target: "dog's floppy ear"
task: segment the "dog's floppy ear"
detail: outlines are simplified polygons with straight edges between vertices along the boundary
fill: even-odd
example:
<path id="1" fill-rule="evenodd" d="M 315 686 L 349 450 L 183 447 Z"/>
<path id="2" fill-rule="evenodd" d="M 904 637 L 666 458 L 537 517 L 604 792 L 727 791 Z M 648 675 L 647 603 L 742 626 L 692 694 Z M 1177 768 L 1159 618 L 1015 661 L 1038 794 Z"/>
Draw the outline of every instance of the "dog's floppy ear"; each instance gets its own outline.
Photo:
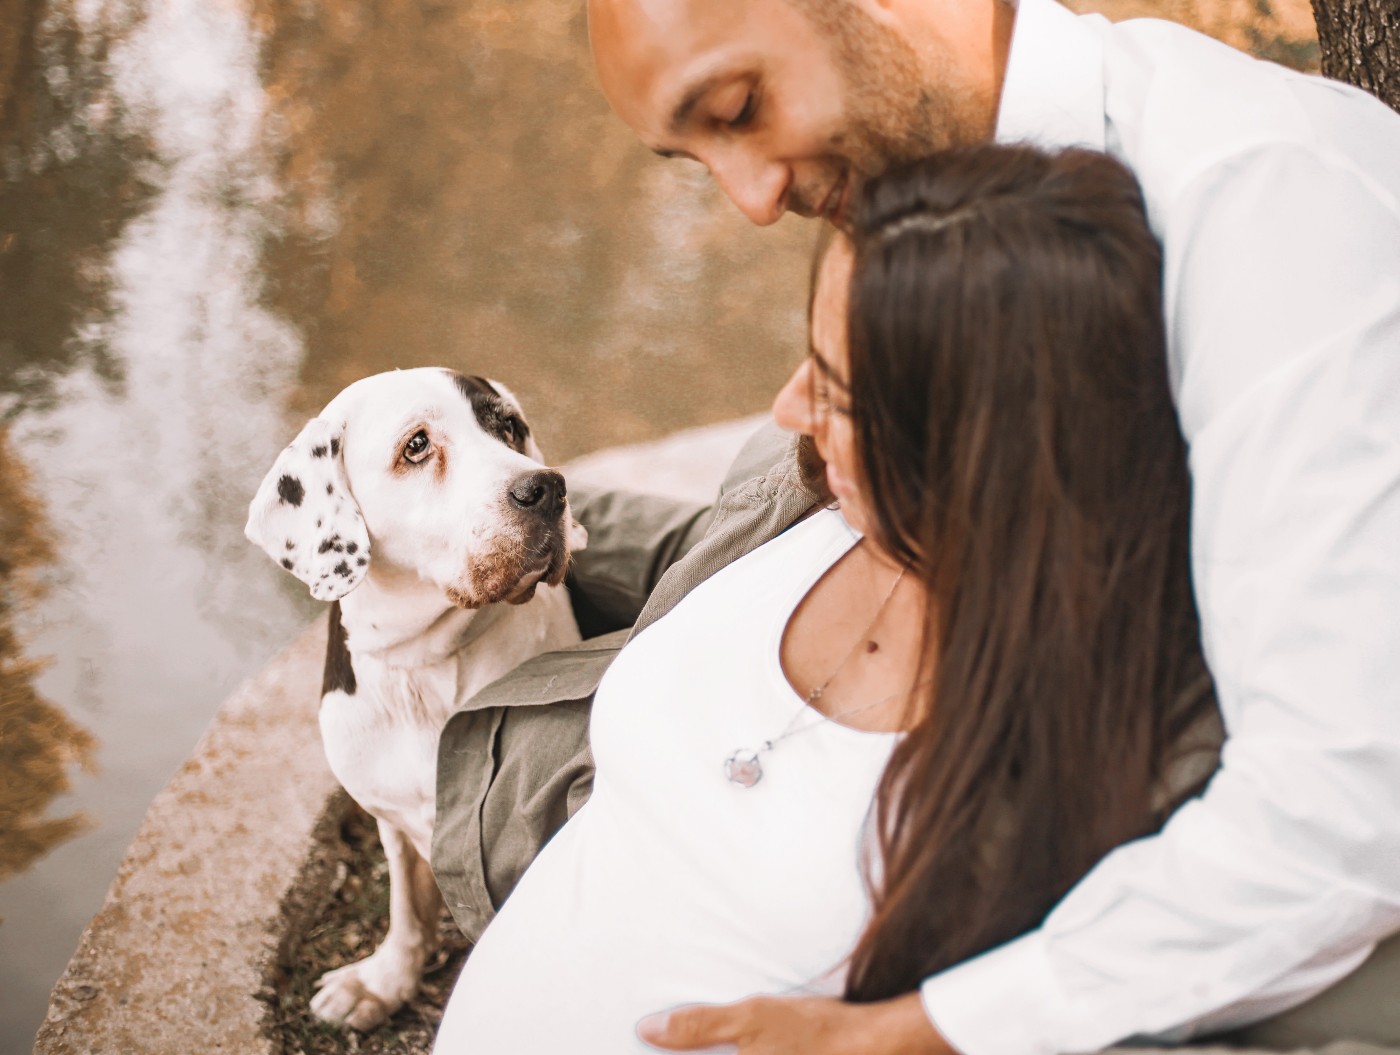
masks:
<path id="1" fill-rule="evenodd" d="M 319 417 L 309 421 L 289 446 L 280 453 L 250 504 L 245 536 L 265 551 L 271 558 L 308 585 L 313 598 L 332 602 L 349 593 L 367 575 L 370 553 L 369 534 L 357 504 L 348 487 L 341 448 L 344 428 Z"/>

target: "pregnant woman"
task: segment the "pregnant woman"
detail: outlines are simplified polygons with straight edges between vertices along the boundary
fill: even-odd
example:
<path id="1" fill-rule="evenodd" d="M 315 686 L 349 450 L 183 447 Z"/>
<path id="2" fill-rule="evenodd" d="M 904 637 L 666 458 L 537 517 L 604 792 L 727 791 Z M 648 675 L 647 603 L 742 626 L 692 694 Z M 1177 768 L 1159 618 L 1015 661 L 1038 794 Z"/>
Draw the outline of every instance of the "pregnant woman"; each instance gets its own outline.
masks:
<path id="1" fill-rule="evenodd" d="M 1169 395 L 1160 296 L 1160 260 L 1133 177 L 1104 155 L 986 146 L 934 158 L 869 183 L 851 236 L 837 235 L 823 256 L 813 295 L 810 354 L 774 403 L 778 423 L 810 438 L 824 465 L 813 472 L 828 500 L 783 534 L 711 576 L 622 650 L 597 691 L 590 730 L 597 771 L 593 796 L 541 852 L 469 958 L 441 1026 L 437 1050 L 445 1055 L 601 1055 L 650 1050 L 633 1033 L 638 1019 L 676 1004 L 806 990 L 870 1001 L 913 991 L 924 977 L 1030 928 L 1111 847 L 1156 829 L 1210 769 L 1218 737 L 1187 568 L 1189 490 L 1184 451 Z"/>

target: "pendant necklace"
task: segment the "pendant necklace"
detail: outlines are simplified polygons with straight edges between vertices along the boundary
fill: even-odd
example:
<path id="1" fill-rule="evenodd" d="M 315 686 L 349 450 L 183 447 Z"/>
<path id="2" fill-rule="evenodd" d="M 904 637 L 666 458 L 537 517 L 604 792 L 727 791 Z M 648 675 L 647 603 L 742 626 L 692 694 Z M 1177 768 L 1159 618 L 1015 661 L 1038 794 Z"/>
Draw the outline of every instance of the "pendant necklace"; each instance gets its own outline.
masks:
<path id="1" fill-rule="evenodd" d="M 822 683 L 809 691 L 804 698 L 804 706 L 797 711 L 784 729 L 777 735 L 765 741 L 757 748 L 738 748 L 724 760 L 724 774 L 728 781 L 744 788 L 754 787 L 763 777 L 760 755 L 771 751 L 783 740 L 836 719 L 850 718 L 878 707 L 901 695 L 898 691 L 876 701 L 832 714 L 821 713 L 817 720 L 801 726 L 796 725 L 814 703 L 822 698 L 827 688 L 853 657 L 862 642 L 872 631 L 907 571 L 907 567 L 902 567 L 868 624 L 835 668 Z"/>

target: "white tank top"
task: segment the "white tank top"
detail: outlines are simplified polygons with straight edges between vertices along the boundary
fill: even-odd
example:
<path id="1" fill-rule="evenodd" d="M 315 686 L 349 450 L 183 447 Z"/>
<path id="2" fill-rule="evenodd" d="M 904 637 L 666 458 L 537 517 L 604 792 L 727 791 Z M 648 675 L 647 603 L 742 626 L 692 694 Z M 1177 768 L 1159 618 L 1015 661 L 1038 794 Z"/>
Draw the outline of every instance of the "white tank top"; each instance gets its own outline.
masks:
<path id="1" fill-rule="evenodd" d="M 469 957 L 440 1029 L 437 1052 L 489 1055 L 612 1055 L 653 1052 L 633 1034 L 639 1018 L 683 1003 L 731 1001 L 759 993 L 840 992 L 845 962 L 869 915 L 860 866 L 867 814 L 897 734 L 863 732 L 823 719 L 789 686 L 779 656 L 783 631 L 798 602 L 859 537 L 833 509 L 804 521 L 704 582 L 619 654 L 596 693 L 590 733 L 597 769 L 593 796 L 542 851 Z M 748 789 L 726 781 L 723 762 L 736 748 L 753 748 L 781 734 L 796 717 L 795 732 L 762 756 L 763 779 Z"/>

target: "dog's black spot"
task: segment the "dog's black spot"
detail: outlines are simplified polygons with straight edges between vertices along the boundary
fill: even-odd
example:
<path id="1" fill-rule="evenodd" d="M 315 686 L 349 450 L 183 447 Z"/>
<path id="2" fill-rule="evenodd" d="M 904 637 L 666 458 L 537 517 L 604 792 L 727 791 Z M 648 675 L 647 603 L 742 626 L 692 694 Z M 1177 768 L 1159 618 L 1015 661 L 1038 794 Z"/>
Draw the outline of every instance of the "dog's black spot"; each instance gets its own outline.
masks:
<path id="1" fill-rule="evenodd" d="M 344 577 L 350 575 L 350 569 L 348 565 L 345 561 L 341 561 L 335 566 L 333 570 L 336 575 Z"/>
<path id="2" fill-rule="evenodd" d="M 281 563 L 284 568 L 288 570 L 293 570 L 293 564 L 292 560 L 288 558 L 284 558 Z"/>
<path id="3" fill-rule="evenodd" d="M 330 450 L 332 455 L 334 456 L 339 454 L 340 444 L 338 437 L 333 437 L 330 442 Z"/>
<path id="4" fill-rule="evenodd" d="M 334 487 L 332 483 L 327 483 L 326 488 L 326 492 L 329 496 L 334 494 Z"/>
<path id="5" fill-rule="evenodd" d="M 334 544 L 330 538 L 322 540 L 318 547 L 317 554 L 323 554 L 331 550 Z"/>
<path id="6" fill-rule="evenodd" d="M 479 398 L 486 396 L 500 398 L 500 392 L 486 379 L 477 375 L 469 376 L 456 371 L 448 370 L 454 381 L 463 396 L 473 403 Z"/>
<path id="7" fill-rule="evenodd" d="M 351 657 L 347 645 L 347 635 L 341 621 L 339 601 L 332 603 L 330 612 L 326 658 L 323 676 L 322 695 L 338 690 L 352 696 L 356 693 L 357 685 Z"/>
<path id="8" fill-rule="evenodd" d="M 288 539 L 285 544 L 288 551 L 295 549 L 295 544 L 292 539 Z"/>
<path id="9" fill-rule="evenodd" d="M 333 546 L 335 551 L 339 553 L 344 551 L 344 546 L 338 543 Z"/>
<path id="10" fill-rule="evenodd" d="M 358 549 L 358 544 L 354 542 L 351 542 L 347 544 L 345 551 L 350 554 L 356 553 Z"/>
<path id="11" fill-rule="evenodd" d="M 283 474 L 278 481 L 278 492 L 280 501 L 296 507 L 300 506 L 304 496 L 304 487 L 298 479 L 290 475 Z"/>
<path id="12" fill-rule="evenodd" d="M 368 563 L 365 557 L 359 557 L 357 560 L 357 566 L 364 566 Z"/>
<path id="13" fill-rule="evenodd" d="M 471 404 L 479 424 L 484 431 L 518 452 L 523 452 L 525 441 L 530 431 L 526 422 L 506 401 L 499 391 L 486 379 L 478 376 L 467 376 L 454 371 L 449 371 L 459 391 Z"/>
<path id="14" fill-rule="evenodd" d="M 327 447 L 323 445 L 318 445 L 312 448 L 312 453 L 313 457 L 320 458 L 326 456 L 327 452 Z"/>
<path id="15" fill-rule="evenodd" d="M 316 522 L 316 528 L 322 528 L 322 519 L 318 518 Z"/>

